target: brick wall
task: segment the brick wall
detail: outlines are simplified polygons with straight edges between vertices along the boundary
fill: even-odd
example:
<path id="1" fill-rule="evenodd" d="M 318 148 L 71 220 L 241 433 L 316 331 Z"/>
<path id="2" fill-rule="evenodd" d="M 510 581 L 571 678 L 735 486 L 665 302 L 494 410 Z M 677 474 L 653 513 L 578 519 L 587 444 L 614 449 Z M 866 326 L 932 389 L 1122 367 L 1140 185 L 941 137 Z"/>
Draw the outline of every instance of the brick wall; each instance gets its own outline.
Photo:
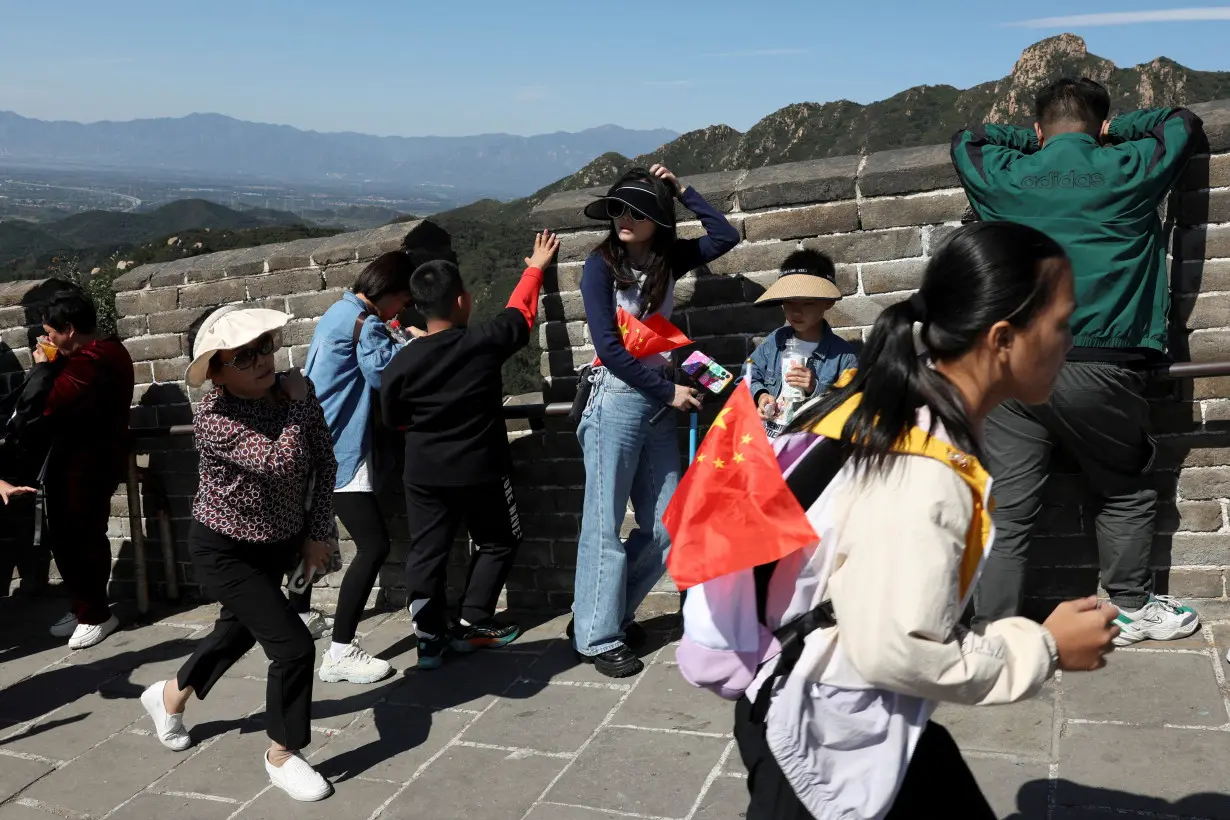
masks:
<path id="1" fill-rule="evenodd" d="M 834 256 L 844 298 L 829 316 L 841 335 L 860 342 L 884 305 L 903 299 L 917 286 L 928 254 L 958 225 L 967 206 L 943 145 L 698 176 L 687 180 L 729 215 L 745 239 L 731 254 L 679 281 L 675 319 L 702 349 L 734 371 L 766 333 L 781 324 L 780 310 L 750 308 L 790 251 L 812 246 Z M 191 330 L 211 308 L 248 299 L 294 314 L 281 363 L 301 365 L 317 317 L 351 284 L 365 263 L 387 249 L 447 245 L 447 236 L 429 221 L 139 267 L 116 281 L 122 333 L 136 361 L 139 386 L 132 421 L 139 428 L 190 422 L 190 398 L 182 383 Z M 1158 589 L 1191 598 L 1206 614 L 1227 612 L 1226 572 L 1230 565 L 1230 378 L 1156 384 L 1151 393 L 1159 441 L 1158 474 L 1162 503 L 1155 557 Z M 1208 152 L 1194 159 L 1167 211 L 1174 230 L 1172 270 L 1175 301 L 1173 344 L 1178 358 L 1204 361 L 1230 359 L 1230 100 L 1195 107 L 1207 124 Z M 525 540 L 507 589 L 509 603 L 523 607 L 564 607 L 570 602 L 585 473 L 573 428 L 560 418 L 532 424 L 509 423 Z M 573 368 L 592 357 L 578 285 L 582 260 L 602 236 L 580 213 L 591 192 L 563 192 L 539 205 L 534 224 L 563 232 L 559 264 L 550 272 L 540 307 L 543 395 L 546 401 L 570 401 L 577 386 Z M 1086 592 L 1097 582 L 1091 508 L 1079 477 L 1061 467 L 1048 487 L 1031 591 L 1035 606 Z M 189 438 L 142 437 L 150 456 L 145 508 L 150 517 L 159 493 L 170 499 L 179 578 L 187 595 L 197 594 L 185 549 L 190 498 L 196 487 L 196 461 Z M 0 375 L 29 364 L 25 325 L 43 283 L 0 286 Z M 400 494 L 392 487 L 384 499 L 395 545 L 377 593 L 390 603 L 401 604 L 399 570 L 407 539 Z M 132 574 L 126 496 L 116 496 L 112 522 L 116 594 L 129 594 Z M 157 597 L 162 576 L 158 524 L 146 520 L 152 592 Z M 668 580 L 656 592 L 657 603 L 669 606 L 676 600 Z M 320 598 L 330 598 L 340 575 L 327 579 Z M 681 236 L 699 235 L 699 223 L 684 221 Z M 454 571 L 466 559 L 463 545 L 454 557 Z"/>

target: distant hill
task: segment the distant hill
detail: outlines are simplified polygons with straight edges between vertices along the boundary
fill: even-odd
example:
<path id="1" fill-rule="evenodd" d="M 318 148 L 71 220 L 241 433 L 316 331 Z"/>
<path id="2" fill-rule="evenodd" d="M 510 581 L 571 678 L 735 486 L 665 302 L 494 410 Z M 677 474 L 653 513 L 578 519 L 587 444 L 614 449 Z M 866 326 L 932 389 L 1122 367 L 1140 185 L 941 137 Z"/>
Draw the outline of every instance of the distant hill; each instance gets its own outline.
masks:
<path id="1" fill-rule="evenodd" d="M 205 173 L 225 178 L 246 177 L 317 183 L 362 182 L 380 185 L 444 186 L 494 197 L 521 196 L 579 168 L 595 156 L 612 150 L 631 155 L 647 152 L 679 135 L 667 129 L 640 131 L 608 125 L 573 133 L 561 132 L 525 137 L 503 134 L 456 137 L 379 137 L 354 133 L 318 133 L 285 126 L 251 123 L 215 114 L 194 114 L 184 117 L 84 124 L 30 119 L 11 112 L 0 112 L 0 155 L 6 163 L 56 168 L 67 165 Z"/>

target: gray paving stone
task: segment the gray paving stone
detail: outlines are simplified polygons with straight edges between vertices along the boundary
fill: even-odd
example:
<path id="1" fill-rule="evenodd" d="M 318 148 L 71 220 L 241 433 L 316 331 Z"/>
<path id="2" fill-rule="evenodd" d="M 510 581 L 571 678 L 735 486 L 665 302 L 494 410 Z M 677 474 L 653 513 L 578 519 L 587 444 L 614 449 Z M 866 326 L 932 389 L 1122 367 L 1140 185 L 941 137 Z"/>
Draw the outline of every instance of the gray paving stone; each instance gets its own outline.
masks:
<path id="1" fill-rule="evenodd" d="M 24 792 L 22 796 L 75 812 L 99 817 L 129 799 L 182 761 L 184 757 L 162 747 L 154 738 L 121 733 L 45 777 Z"/>
<path id="2" fill-rule="evenodd" d="M 540 683 L 520 682 L 511 687 L 498 702 L 467 729 L 462 737 L 466 741 L 554 752 L 576 752 L 612 709 L 626 693 L 611 689 L 564 685 L 544 685 Z"/>
<path id="3" fill-rule="evenodd" d="M 408 780 L 419 767 L 457 735 L 473 717 L 469 715 L 453 712 L 433 712 L 425 709 L 382 704 L 375 707 L 371 714 L 365 715 L 344 732 L 332 736 L 317 755 L 312 756 L 312 762 L 324 776 L 335 782 L 347 782 L 356 776 L 400 782 Z"/>
<path id="4" fill-rule="evenodd" d="M 701 800 L 694 820 L 740 820 L 746 817 L 747 809 L 750 798 L 747 788 L 747 781 L 739 778 L 719 777 L 711 785 Z"/>
<path id="5" fill-rule="evenodd" d="M 361 711 L 371 708 L 402 686 L 402 681 L 394 675 L 381 682 L 368 685 L 346 683 L 323 683 L 317 677 L 313 683 L 312 726 L 336 730 L 343 729 L 350 725 Z"/>
<path id="6" fill-rule="evenodd" d="M 108 820 L 150 820 L 154 818 L 174 818 L 174 820 L 226 820 L 239 806 L 233 803 L 154 793 L 144 793 L 136 796 L 132 801 L 118 809 Z"/>
<path id="7" fill-rule="evenodd" d="M 55 816 L 45 812 L 13 802 L 8 804 L 0 805 L 0 820 L 50 820 Z"/>
<path id="8" fill-rule="evenodd" d="M 322 801 L 314 803 L 300 803 L 291 799 L 279 789 L 271 789 L 260 796 L 236 816 L 236 820 L 337 820 L 342 817 L 349 818 L 365 818 L 392 796 L 398 788 L 398 784 L 360 780 L 349 780 L 344 784 L 336 786 L 334 794 Z"/>
<path id="9" fill-rule="evenodd" d="M 262 681 L 224 678 L 217 682 L 204 701 L 194 697 L 190 699 L 185 710 L 184 723 L 196 744 L 223 733 L 236 730 L 251 723 L 247 715 L 252 714 L 257 721 L 263 721 L 263 711 L 259 711 L 265 701 L 266 683 Z M 152 730 L 152 722 L 148 718 L 137 725 L 140 729 Z"/>
<path id="10" fill-rule="evenodd" d="M 676 816 L 687 812 L 678 812 L 679 795 L 697 795 L 726 746 L 727 740 L 666 732 L 605 728 L 578 757 L 572 766 L 546 796 L 550 801 L 660 817 Z"/>
<path id="11" fill-rule="evenodd" d="M 7 756 L 0 757 L 0 804 L 12 797 L 37 780 L 51 771 L 52 767 L 42 762 Z"/>
<path id="12" fill-rule="evenodd" d="M 601 810 L 575 806 L 569 806 L 545 802 L 537 805 L 530 811 L 524 820 L 624 820 L 628 815 L 611 813 Z"/>
<path id="13" fill-rule="evenodd" d="M 526 673 L 526 677 L 543 681 L 557 680 L 561 681 L 630 684 L 636 680 L 635 676 L 614 681 L 598 672 L 592 664 L 584 663 L 577 660 L 573 649 L 569 642 L 561 641 L 548 648 Z"/>
<path id="14" fill-rule="evenodd" d="M 712 693 L 692 686 L 680 674 L 677 666 L 670 664 L 653 664 L 644 672 L 645 677 L 616 715 L 613 723 L 650 728 L 675 729 L 726 734 L 732 731 L 734 716 L 734 704 L 718 697 Z"/>
<path id="15" fill-rule="evenodd" d="M 1063 675 L 1061 684 L 1065 717 L 1092 720 L 1121 720 L 1148 725 L 1224 725 L 1228 718 L 1223 696 L 1213 675 L 1212 661 L 1208 656 L 1182 653 L 1124 652 L 1111 654 L 1106 670 L 1096 673 L 1068 673 Z"/>
<path id="16" fill-rule="evenodd" d="M 948 729 L 962 750 L 998 752 L 1024 755 L 1039 759 L 1051 759 L 1054 713 L 1054 690 L 1045 688 L 1033 699 L 1010 705 L 974 707 L 946 704 L 937 709 L 934 719 Z"/>
<path id="17" fill-rule="evenodd" d="M 1230 781 L 1230 732 L 1087 724 L 1068 724 L 1062 740 L 1057 795 L 1058 803 L 1063 806 L 1091 806 L 1140 811 L 1157 811 L 1168 802 L 1184 801 L 1184 814 L 1220 820 L 1230 819 L 1230 799 L 1220 793 Z"/>
<path id="18" fill-rule="evenodd" d="M 152 625 L 126 628 L 113 634 L 96 646 L 70 653 L 65 661 L 77 665 L 91 665 L 118 672 L 126 672 L 149 662 L 181 657 L 184 649 L 184 641 L 191 632 L 184 629 L 166 626 Z"/>
<path id="19" fill-rule="evenodd" d="M 522 653 L 503 652 L 499 650 L 479 653 L 465 657 L 447 656 L 442 668 L 430 671 L 409 670 L 404 677 L 404 683 L 390 692 L 386 700 L 392 704 L 424 706 L 436 709 L 459 708 L 479 711 L 490 705 L 497 696 L 519 679 L 535 660 L 535 656 Z"/>
<path id="20" fill-rule="evenodd" d="M 208 747 L 184 760 L 173 773 L 158 785 L 158 790 L 221 796 L 246 801 L 256 796 L 269 782 L 263 763 L 263 756 L 270 744 L 269 738 L 259 725 L 251 722 L 238 731 L 229 732 L 216 740 Z M 137 738 L 149 745 L 162 748 L 153 737 Z M 306 751 L 310 754 L 314 750 L 309 747 Z"/>
<path id="21" fill-rule="evenodd" d="M 63 659 L 70 653 L 64 641 L 40 636 L 0 649 L 0 688 L 8 687 L 38 672 L 42 669 Z"/>
<path id="22" fill-rule="evenodd" d="M 81 698 L 41 720 L 15 737 L 6 738 L 3 742 L 4 748 L 14 751 L 34 754 L 57 760 L 70 760 L 106 740 L 144 715 L 139 705 L 131 701 L 115 702 L 111 699 L 96 693 Z"/>
<path id="23" fill-rule="evenodd" d="M 520 818 L 531 808 L 541 793 L 560 772 L 567 761 L 555 758 L 465 747 L 451 747 L 408 789 L 391 803 L 381 816 L 390 820 L 420 820 L 428 815 L 433 820 L 475 820 L 479 818 Z"/>
<path id="24" fill-rule="evenodd" d="M 1002 758 L 982 758 L 966 755 L 966 759 L 986 798 L 999 817 L 1007 817 L 1017 811 L 1026 818 L 1045 818 L 1047 810 L 1047 791 L 1045 787 L 1049 777 L 1049 764 L 1015 761 Z"/>
<path id="25" fill-rule="evenodd" d="M 165 658 L 143 662 L 129 671 L 104 682 L 99 688 L 101 692 L 135 698 L 149 686 L 156 682 L 165 681 L 175 677 L 180 668 L 192 653 L 193 643 L 189 641 L 181 641 L 178 645 L 178 651 L 173 653 L 169 648 Z"/>
<path id="26" fill-rule="evenodd" d="M 81 667 L 70 665 L 56 665 L 35 675 L 16 682 L 0 690 L 0 720 L 12 723 L 26 723 L 98 690 L 99 685 L 113 673 L 93 667 Z"/>

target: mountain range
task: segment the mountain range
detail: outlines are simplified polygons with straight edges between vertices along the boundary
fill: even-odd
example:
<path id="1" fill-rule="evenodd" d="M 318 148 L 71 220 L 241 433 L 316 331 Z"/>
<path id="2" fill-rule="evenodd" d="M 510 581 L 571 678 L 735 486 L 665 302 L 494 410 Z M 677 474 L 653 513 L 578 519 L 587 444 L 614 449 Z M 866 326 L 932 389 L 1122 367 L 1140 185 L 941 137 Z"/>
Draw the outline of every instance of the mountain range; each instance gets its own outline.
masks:
<path id="1" fill-rule="evenodd" d="M 562 132 L 526 137 L 498 134 L 457 137 L 381 137 L 352 133 L 322 133 L 285 126 L 247 122 L 216 114 L 193 114 L 185 117 L 90 123 L 29 119 L 12 112 L 0 111 L 0 165 L 51 167 L 81 166 L 139 171 L 168 170 L 218 176 L 225 179 L 248 178 L 319 184 L 361 182 L 384 186 L 444 186 L 494 197 L 521 196 L 577 169 L 597 155 L 612 151 L 628 154 L 646 153 L 679 135 L 667 129 L 637 131 L 609 125 L 574 133 Z"/>

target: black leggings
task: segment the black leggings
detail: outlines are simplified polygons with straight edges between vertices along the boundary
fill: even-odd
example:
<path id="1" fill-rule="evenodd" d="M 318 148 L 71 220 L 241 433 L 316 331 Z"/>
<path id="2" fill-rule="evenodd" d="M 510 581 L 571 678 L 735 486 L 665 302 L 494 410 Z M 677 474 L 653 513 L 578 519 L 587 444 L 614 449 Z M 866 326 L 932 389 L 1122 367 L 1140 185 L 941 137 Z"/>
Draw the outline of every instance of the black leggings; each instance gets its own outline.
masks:
<path id="1" fill-rule="evenodd" d="M 332 642 L 349 644 L 354 638 L 368 598 L 376 582 L 380 569 L 390 553 L 390 540 L 375 493 L 347 492 L 333 495 L 335 512 L 356 545 L 356 555 L 345 572 L 339 593 Z M 297 613 L 309 612 L 311 587 L 302 593 L 290 594 L 290 600 Z"/>
<path id="2" fill-rule="evenodd" d="M 996 820 L 996 814 L 989 805 L 951 735 L 939 724 L 929 722 L 923 732 L 912 756 L 901 788 L 885 820 L 929 820 L 936 817 L 959 818 L 963 820 Z M 745 820 L 812 820 L 812 815 L 799 800 L 768 747 L 764 726 L 751 721 L 752 704 L 745 696 L 736 704 L 734 732 L 741 756 L 748 771 L 748 788 L 751 798 Z"/>

